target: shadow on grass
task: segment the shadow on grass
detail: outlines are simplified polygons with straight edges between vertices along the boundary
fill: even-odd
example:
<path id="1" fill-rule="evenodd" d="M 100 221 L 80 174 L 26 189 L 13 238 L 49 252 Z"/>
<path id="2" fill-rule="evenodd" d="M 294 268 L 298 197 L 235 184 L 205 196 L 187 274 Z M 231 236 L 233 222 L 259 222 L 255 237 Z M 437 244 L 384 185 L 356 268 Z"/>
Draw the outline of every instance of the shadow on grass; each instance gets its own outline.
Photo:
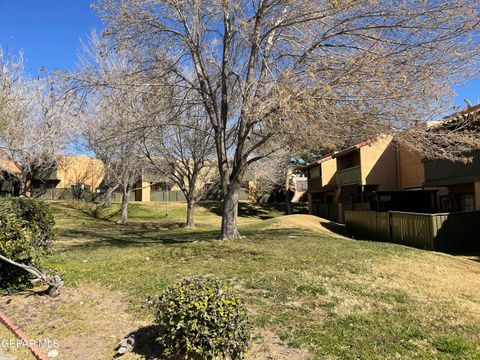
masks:
<path id="1" fill-rule="evenodd" d="M 480 252 L 472 252 L 468 253 L 468 252 L 466 253 L 453 253 L 452 255 L 460 257 L 465 258 L 471 261 L 478 262 L 480 263 Z"/>
<path id="2" fill-rule="evenodd" d="M 245 217 L 265 219 L 269 219 L 275 217 L 271 213 L 272 209 L 263 208 L 255 204 L 253 205 L 249 203 L 240 202 L 238 208 L 238 213 L 240 217 Z M 203 202 L 199 204 L 199 205 L 205 208 L 211 212 L 221 217 L 223 212 L 222 209 L 222 204 L 219 202 Z"/>
<path id="3" fill-rule="evenodd" d="M 103 226 L 99 227 L 91 227 L 87 229 L 68 229 L 64 230 L 59 234 L 64 240 L 73 239 L 93 239 L 85 243 L 75 244 L 68 244 L 67 247 L 72 248 L 87 248 L 97 246 L 107 246 L 111 245 L 120 247 L 137 246 L 142 246 L 146 244 L 154 244 L 177 245 L 199 241 L 209 241 L 218 238 L 218 230 L 202 231 L 190 231 L 182 229 L 184 223 L 179 223 L 157 224 L 137 224 L 121 225 L 113 224 L 108 227 Z M 181 229 L 180 231 L 172 232 L 176 229 Z"/>
<path id="4" fill-rule="evenodd" d="M 332 232 L 342 236 L 348 237 L 348 234 L 346 229 L 346 225 L 330 221 L 324 221 L 326 222 L 321 222 L 321 225 L 328 230 L 332 231 Z"/>
<path id="5" fill-rule="evenodd" d="M 191 243 L 218 241 L 219 229 L 205 230 L 187 230 L 182 228 L 177 231 L 168 228 L 183 226 L 183 223 L 155 224 L 130 224 L 126 226 L 115 224 L 110 225 L 76 229 L 65 229 L 59 234 L 64 242 L 64 247 L 69 249 L 75 249 L 79 250 L 110 246 L 123 248 L 134 247 L 140 247 L 158 244 L 173 246 L 179 246 Z M 267 229 L 269 230 L 247 228 L 240 231 L 247 240 L 258 241 L 267 241 L 272 240 L 276 241 L 291 240 L 297 237 L 299 242 L 305 236 L 313 236 L 310 232 L 298 229 Z M 68 239 L 86 239 L 87 241 L 68 243 Z"/>
<path id="6" fill-rule="evenodd" d="M 256 203 L 254 204 L 246 202 L 239 202 L 238 209 L 238 213 L 239 217 L 243 217 L 256 218 L 264 220 L 273 218 L 278 216 L 285 212 L 285 204 L 281 203 L 276 203 L 262 204 Z M 219 216 L 222 216 L 222 202 L 202 202 L 198 204 L 211 212 Z M 308 210 L 305 205 L 300 203 L 298 204 L 294 204 L 294 214 L 308 213 Z"/>
<path id="7" fill-rule="evenodd" d="M 132 332 L 126 336 L 126 338 L 133 337 L 134 341 L 132 353 L 139 355 L 143 358 L 147 360 L 167 360 L 168 358 L 162 355 L 162 349 L 156 340 L 158 336 L 158 328 L 154 325 L 150 325 L 148 326 L 142 327 Z"/>
<path id="8" fill-rule="evenodd" d="M 69 203 L 62 204 L 62 206 L 70 209 L 75 210 L 94 219 L 99 220 L 111 222 L 112 218 L 120 214 L 120 208 L 110 213 L 105 212 L 110 208 L 94 203 L 81 203 L 67 202 Z"/>

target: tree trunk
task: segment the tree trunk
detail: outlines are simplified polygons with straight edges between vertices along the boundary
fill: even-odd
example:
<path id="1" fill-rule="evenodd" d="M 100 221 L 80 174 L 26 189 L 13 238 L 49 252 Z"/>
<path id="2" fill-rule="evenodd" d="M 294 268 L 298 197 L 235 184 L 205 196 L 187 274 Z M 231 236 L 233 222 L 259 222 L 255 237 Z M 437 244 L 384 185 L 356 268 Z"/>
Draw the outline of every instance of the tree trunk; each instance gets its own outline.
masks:
<path id="1" fill-rule="evenodd" d="M 109 186 L 106 191 L 104 199 L 102 203 L 102 206 L 107 206 L 111 205 L 112 201 L 112 197 L 114 192 L 118 187 L 118 185 L 114 186 Z"/>
<path id="2" fill-rule="evenodd" d="M 193 228 L 195 227 L 194 220 L 194 209 L 195 203 L 194 199 L 188 198 L 187 199 L 187 211 L 186 228 Z"/>
<path id="3" fill-rule="evenodd" d="M 31 195 L 31 182 L 26 175 L 23 175 L 19 180 L 19 196 L 22 197 L 30 197 Z"/>
<path id="4" fill-rule="evenodd" d="M 121 211 L 119 224 L 127 224 L 128 222 L 128 201 L 130 193 L 130 189 L 128 185 L 127 188 L 123 188 L 122 196 Z"/>
<path id="5" fill-rule="evenodd" d="M 286 190 L 285 195 L 285 211 L 286 215 L 290 215 L 293 214 L 293 206 L 291 201 L 292 199 L 292 193 L 290 190 Z"/>
<path id="6" fill-rule="evenodd" d="M 224 194 L 223 207 L 221 228 L 221 232 L 219 238 L 221 240 L 229 240 L 236 239 L 240 238 L 240 234 L 238 230 L 238 194 L 241 185 L 237 182 L 230 184 L 228 191 Z"/>
<path id="7" fill-rule="evenodd" d="M 24 181 L 20 181 L 19 184 L 19 196 L 22 197 L 26 197 L 26 187 Z"/>

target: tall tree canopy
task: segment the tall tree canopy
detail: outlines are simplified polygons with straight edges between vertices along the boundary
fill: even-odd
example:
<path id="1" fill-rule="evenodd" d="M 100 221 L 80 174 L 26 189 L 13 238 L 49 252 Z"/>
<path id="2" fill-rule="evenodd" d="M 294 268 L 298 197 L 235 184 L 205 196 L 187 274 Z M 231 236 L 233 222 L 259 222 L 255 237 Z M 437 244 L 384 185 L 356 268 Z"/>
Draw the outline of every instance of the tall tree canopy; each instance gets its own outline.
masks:
<path id="1" fill-rule="evenodd" d="M 271 142 L 282 148 L 285 141 L 310 141 L 321 146 L 341 143 L 363 122 L 360 128 L 375 132 L 390 132 L 411 127 L 419 120 L 430 119 L 443 111 L 454 84 L 472 75 L 477 75 L 477 54 L 476 39 L 479 22 L 479 2 L 467 0 L 426 0 L 422 1 L 378 0 L 103 0 L 96 5 L 107 27 L 105 33 L 115 46 L 132 53 L 143 72 L 168 79 L 168 86 L 176 86 L 196 92 L 213 127 L 220 180 L 224 197 L 221 239 L 238 238 L 237 219 L 238 192 L 242 178 L 249 164 L 265 156 L 264 148 L 272 149 Z"/>

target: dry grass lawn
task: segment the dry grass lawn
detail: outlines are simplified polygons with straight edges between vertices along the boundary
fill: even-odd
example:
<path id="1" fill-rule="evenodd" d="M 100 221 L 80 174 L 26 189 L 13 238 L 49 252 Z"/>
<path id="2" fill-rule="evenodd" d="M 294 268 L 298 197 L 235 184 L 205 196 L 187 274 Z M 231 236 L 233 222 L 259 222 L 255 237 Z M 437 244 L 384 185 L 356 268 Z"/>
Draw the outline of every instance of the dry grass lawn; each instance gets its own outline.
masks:
<path id="1" fill-rule="evenodd" d="M 255 337 L 248 359 L 480 359 L 480 257 L 465 258 L 407 248 L 399 245 L 349 240 L 334 232 L 340 229 L 325 221 L 308 215 L 280 216 L 281 212 L 270 208 L 242 206 L 241 231 L 246 238 L 231 242 L 214 241 L 219 221 L 218 210 L 214 204 L 207 204 L 197 210 L 197 229 L 188 230 L 181 227 L 185 211 L 183 204 L 170 204 L 169 215 L 165 216 L 165 204 L 133 205 L 131 225 L 125 226 L 115 224 L 118 206 L 103 211 L 86 204 L 54 203 L 59 233 L 54 245 L 55 255 L 48 259 L 47 265 L 61 272 L 66 280 L 66 287 L 60 298 L 52 299 L 29 292 L 6 296 L 0 299 L 0 307 L 32 338 L 54 338 L 60 341 L 58 359 L 112 359 L 116 342 L 132 332 L 145 334 L 134 353 L 126 355 L 124 359 L 159 359 L 158 347 L 154 343 L 153 312 L 146 307 L 145 297 L 160 293 L 166 286 L 183 277 L 195 275 L 213 275 L 229 283 L 247 305 L 255 326 Z M 19 359 L 29 359 L 28 355 L 11 353 Z M 0 327 L 0 337 L 7 336 Z"/>

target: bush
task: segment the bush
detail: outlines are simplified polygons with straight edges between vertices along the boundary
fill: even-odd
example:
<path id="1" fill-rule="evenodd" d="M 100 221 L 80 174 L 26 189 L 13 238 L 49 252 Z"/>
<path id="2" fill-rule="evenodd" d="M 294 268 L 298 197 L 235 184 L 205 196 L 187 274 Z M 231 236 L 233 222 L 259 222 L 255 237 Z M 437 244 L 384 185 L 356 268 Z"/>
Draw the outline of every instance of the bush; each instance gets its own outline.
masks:
<path id="1" fill-rule="evenodd" d="M 232 295 L 222 284 L 215 280 L 207 278 L 190 278 L 182 281 L 166 289 L 155 303 L 157 311 L 156 319 L 159 326 L 159 336 L 157 340 L 163 348 L 165 355 L 178 359 L 217 359 L 221 358 L 242 359 L 249 344 L 251 327 L 245 310 L 239 299 Z"/>
<path id="2" fill-rule="evenodd" d="M 0 254 L 22 264 L 39 267 L 42 259 L 49 250 L 49 245 L 54 236 L 54 228 L 55 222 L 49 205 L 44 202 L 26 198 L 13 198 L 0 201 Z M 24 287 L 30 284 L 30 276 L 26 271 L 12 265 L 6 263 L 0 260 L 0 288 L 4 290 L 16 289 Z"/>

